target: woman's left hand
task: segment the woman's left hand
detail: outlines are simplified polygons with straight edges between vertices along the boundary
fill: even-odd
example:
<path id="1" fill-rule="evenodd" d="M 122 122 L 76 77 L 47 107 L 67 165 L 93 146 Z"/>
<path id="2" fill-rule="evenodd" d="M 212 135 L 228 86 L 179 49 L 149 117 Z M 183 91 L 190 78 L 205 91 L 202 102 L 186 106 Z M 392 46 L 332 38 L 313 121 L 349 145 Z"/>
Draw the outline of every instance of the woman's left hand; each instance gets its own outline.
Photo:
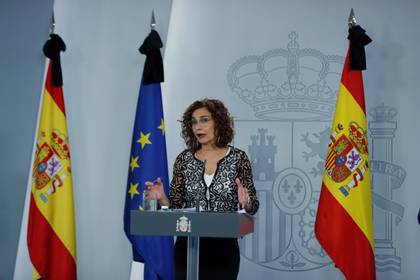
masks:
<path id="1" fill-rule="evenodd" d="M 161 206 L 169 206 L 170 204 L 169 200 L 165 194 L 163 187 L 163 183 L 159 177 L 154 181 L 152 182 L 148 181 L 144 183 L 147 187 L 148 188 L 144 191 L 145 193 L 146 199 L 150 200 L 153 199 L 159 200 L 158 201 Z"/>
<path id="2" fill-rule="evenodd" d="M 238 192 L 238 198 L 240 205 L 243 209 L 245 209 L 249 203 L 249 196 L 248 189 L 243 186 L 240 181 L 237 177 L 235 181 L 237 186 Z"/>

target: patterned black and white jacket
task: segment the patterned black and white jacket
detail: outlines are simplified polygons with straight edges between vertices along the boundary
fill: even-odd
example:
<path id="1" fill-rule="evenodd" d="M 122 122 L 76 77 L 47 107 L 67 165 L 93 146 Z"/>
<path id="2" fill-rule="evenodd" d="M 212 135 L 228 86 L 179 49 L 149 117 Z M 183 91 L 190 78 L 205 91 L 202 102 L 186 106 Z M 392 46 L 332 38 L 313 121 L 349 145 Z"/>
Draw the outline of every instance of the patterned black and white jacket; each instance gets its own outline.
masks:
<path id="1" fill-rule="evenodd" d="M 239 178 L 243 186 L 248 189 L 250 200 L 249 205 L 251 205 L 249 214 L 255 214 L 259 207 L 259 203 L 253 181 L 252 175 L 251 164 L 245 152 L 237 148 L 230 146 L 230 150 L 228 154 L 218 162 L 217 168 L 210 186 L 207 186 L 204 180 L 204 162 L 197 159 L 193 153 L 189 150 L 185 150 L 177 156 L 174 164 L 172 182 L 171 180 L 169 199 L 171 207 L 175 209 L 195 207 L 197 198 L 199 199 L 201 209 L 206 211 L 225 212 L 232 212 L 237 211 L 239 206 L 237 188 L 235 179 Z"/>

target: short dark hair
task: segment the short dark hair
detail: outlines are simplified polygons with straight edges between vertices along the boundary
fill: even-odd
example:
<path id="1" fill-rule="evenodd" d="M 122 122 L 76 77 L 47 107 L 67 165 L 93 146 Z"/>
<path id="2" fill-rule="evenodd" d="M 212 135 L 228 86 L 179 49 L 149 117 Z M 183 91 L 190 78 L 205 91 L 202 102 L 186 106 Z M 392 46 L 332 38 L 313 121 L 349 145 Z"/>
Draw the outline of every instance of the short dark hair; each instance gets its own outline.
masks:
<path id="1" fill-rule="evenodd" d="M 215 123 L 215 127 L 216 147 L 224 147 L 228 145 L 233 139 L 234 135 L 233 124 L 233 120 L 228 110 L 225 106 L 222 101 L 215 99 L 209 99 L 205 99 L 199 100 L 194 101 L 186 110 L 183 115 L 182 121 L 182 130 L 181 135 L 185 141 L 186 144 L 189 149 L 194 152 L 198 150 L 202 146 L 197 140 L 193 132 L 191 123 L 192 117 L 193 112 L 198 109 L 202 108 L 206 108 L 211 114 L 211 116 Z"/>

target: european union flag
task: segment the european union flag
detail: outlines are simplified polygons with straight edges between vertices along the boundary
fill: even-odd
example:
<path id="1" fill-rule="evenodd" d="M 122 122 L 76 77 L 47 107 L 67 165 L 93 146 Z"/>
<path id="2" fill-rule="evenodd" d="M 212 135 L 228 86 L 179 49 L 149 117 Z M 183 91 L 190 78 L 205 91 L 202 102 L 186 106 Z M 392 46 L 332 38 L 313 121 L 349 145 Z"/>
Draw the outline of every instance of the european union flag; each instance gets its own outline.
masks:
<path id="1" fill-rule="evenodd" d="M 151 236 L 135 236 L 130 234 L 130 210 L 140 210 L 142 205 L 142 195 L 146 181 L 152 181 L 160 177 L 164 185 L 165 192 L 168 193 L 168 175 L 165 133 L 160 82 L 163 81 L 163 64 L 157 65 L 152 64 L 163 63 L 159 50 L 162 45 L 157 31 L 152 31 L 147 38 L 140 49 L 141 52 L 147 55 L 142 82 L 140 88 L 133 134 L 129 168 L 124 216 L 124 230 L 132 245 L 134 261 L 144 262 L 144 279 L 149 280 L 161 279 L 168 280 L 174 279 L 173 251 L 173 237 Z M 158 67 L 160 74 L 156 76 L 156 72 L 154 67 Z"/>

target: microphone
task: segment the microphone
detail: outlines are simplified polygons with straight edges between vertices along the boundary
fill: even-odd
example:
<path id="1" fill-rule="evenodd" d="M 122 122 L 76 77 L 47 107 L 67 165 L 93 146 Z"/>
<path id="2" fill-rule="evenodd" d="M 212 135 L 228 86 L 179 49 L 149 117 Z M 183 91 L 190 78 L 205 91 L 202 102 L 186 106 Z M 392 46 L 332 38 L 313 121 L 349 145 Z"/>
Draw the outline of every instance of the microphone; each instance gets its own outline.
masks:
<path id="1" fill-rule="evenodd" d="M 200 192 L 200 183 L 198 182 L 196 182 L 196 185 L 197 187 L 195 201 L 196 199 L 196 212 L 200 212 L 200 201 L 201 197 Z M 202 176 L 202 180 L 204 180 L 204 176 L 206 164 L 206 160 L 204 160 L 204 165 L 203 172 L 201 178 Z"/>
<path id="2" fill-rule="evenodd" d="M 196 210 L 194 211 L 199 212 L 200 212 L 200 204 L 199 206 L 200 198 L 199 185 L 200 184 L 196 183 L 197 188 L 196 193 L 196 199 L 195 197 L 196 203 Z"/>
<path id="3" fill-rule="evenodd" d="M 235 181 L 237 177 L 238 179 L 239 175 L 238 165 L 240 165 L 237 162 L 235 147 L 232 144 L 232 146 L 233 161 L 235 172 L 235 179 L 234 177 Z"/>
<path id="4" fill-rule="evenodd" d="M 237 157 L 235 149 L 234 145 L 233 147 L 232 145 L 233 153 L 234 162 L 233 162 L 235 170 L 235 178 L 234 176 L 235 184 L 236 186 L 236 179 L 238 178 L 240 181 L 241 179 L 240 177 L 242 173 L 242 169 L 236 157 Z M 238 200 L 237 204 L 238 210 L 242 210 L 241 203 L 240 205 L 239 198 L 239 193 L 238 196 Z M 238 194 L 238 190 L 237 188 L 237 192 Z"/>

